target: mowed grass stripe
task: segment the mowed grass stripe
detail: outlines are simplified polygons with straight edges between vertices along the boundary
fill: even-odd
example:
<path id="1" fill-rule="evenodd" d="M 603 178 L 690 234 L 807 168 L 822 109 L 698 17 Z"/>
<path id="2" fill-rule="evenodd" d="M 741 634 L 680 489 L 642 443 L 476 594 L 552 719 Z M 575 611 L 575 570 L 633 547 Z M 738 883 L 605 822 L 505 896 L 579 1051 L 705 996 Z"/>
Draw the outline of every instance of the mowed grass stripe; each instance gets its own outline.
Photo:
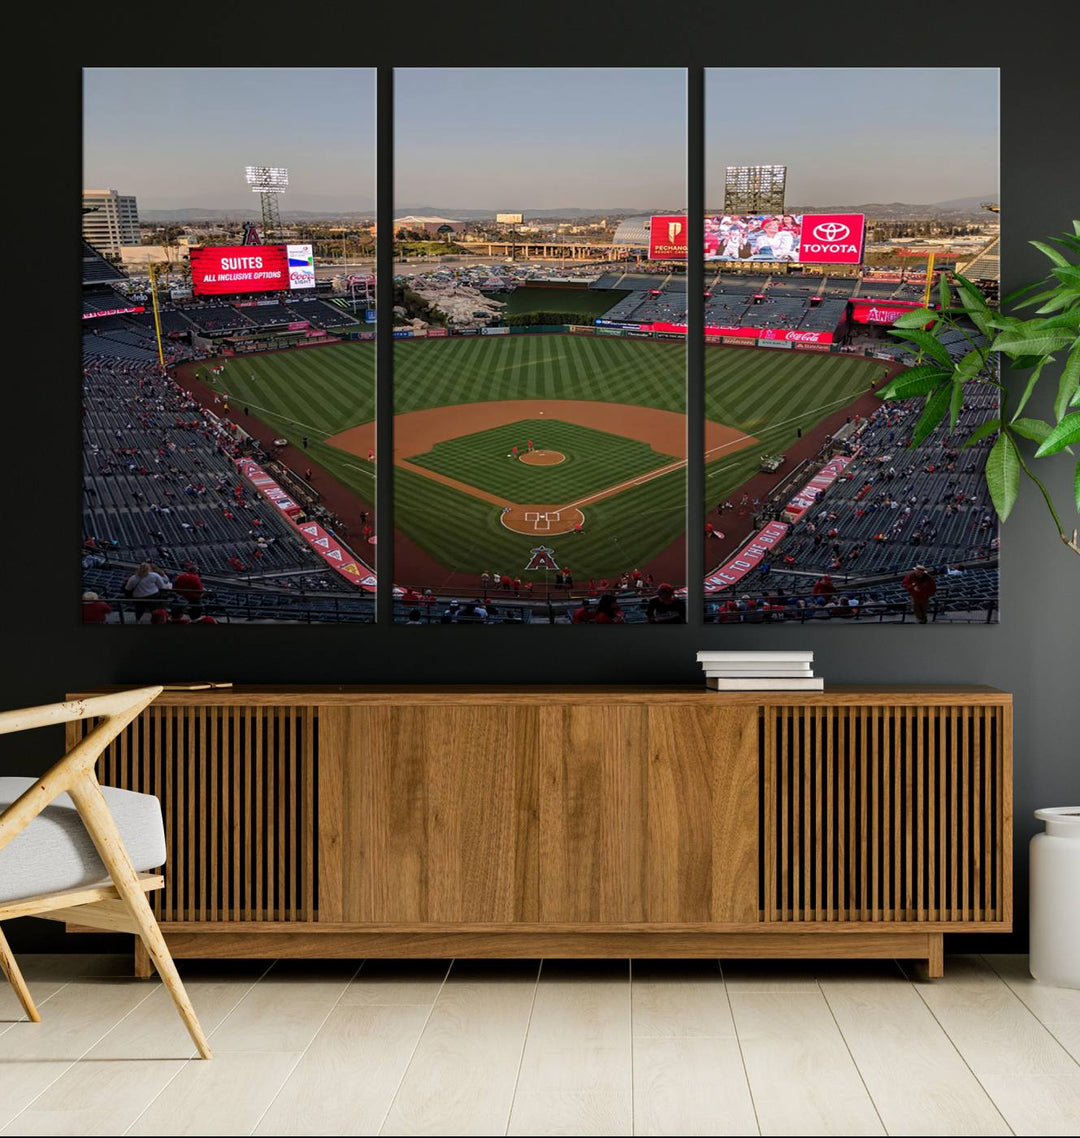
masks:
<path id="1" fill-rule="evenodd" d="M 577 424 L 551 419 L 538 419 L 517 422 L 443 441 L 424 454 L 409 456 L 410 462 L 518 503 L 563 504 L 629 480 L 678 460 L 651 448 L 647 443 Z M 537 449 L 559 451 L 566 460 L 555 466 L 530 465 L 512 456 L 515 445 L 523 453 L 530 438 Z"/>
<path id="2" fill-rule="evenodd" d="M 584 533 L 550 537 L 515 534 L 501 525 L 499 509 L 400 467 L 395 473 L 395 515 L 397 527 L 412 540 L 424 547 L 448 570 L 479 575 L 484 569 L 523 575 L 533 549 L 542 544 L 554 549 L 558 563 L 572 569 L 577 581 L 616 576 L 626 570 L 640 567 L 682 534 L 684 526 L 685 475 L 679 470 L 586 508 Z M 430 582 L 399 579 L 398 584 L 428 586 Z M 543 574 L 532 574 L 533 581 L 543 580 Z"/>

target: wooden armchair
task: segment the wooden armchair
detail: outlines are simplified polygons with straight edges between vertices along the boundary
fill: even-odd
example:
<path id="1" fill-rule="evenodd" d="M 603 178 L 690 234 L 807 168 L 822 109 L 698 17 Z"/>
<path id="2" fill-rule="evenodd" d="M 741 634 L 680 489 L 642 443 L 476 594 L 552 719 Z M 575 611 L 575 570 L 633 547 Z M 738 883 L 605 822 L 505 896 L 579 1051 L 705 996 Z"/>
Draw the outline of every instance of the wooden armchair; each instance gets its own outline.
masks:
<path id="1" fill-rule="evenodd" d="M 154 796 L 99 786 L 94 767 L 105 749 L 163 690 L 156 686 L 92 698 L 0 713 L 0 734 L 95 717 L 101 721 L 39 780 L 0 778 L 0 921 L 22 916 L 32 916 L 139 934 L 202 1059 L 213 1056 L 145 895 L 164 884 L 161 875 L 145 872 L 165 861 L 164 833 L 159 803 Z M 16 992 L 30 1020 L 38 1023 L 41 1018 L 0 928 L 0 966 Z"/>

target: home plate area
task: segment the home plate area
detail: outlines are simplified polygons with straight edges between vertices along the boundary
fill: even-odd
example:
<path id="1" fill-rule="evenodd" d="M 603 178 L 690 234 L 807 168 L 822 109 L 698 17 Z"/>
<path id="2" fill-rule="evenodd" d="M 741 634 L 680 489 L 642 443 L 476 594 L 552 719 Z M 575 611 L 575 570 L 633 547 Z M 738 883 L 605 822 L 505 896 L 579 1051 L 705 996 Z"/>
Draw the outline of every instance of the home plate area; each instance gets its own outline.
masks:
<path id="1" fill-rule="evenodd" d="M 580 509 L 539 505 L 513 505 L 504 509 L 501 518 L 502 524 L 511 531 L 532 536 L 551 536 L 573 531 L 576 525 L 584 525 L 584 515 Z"/>

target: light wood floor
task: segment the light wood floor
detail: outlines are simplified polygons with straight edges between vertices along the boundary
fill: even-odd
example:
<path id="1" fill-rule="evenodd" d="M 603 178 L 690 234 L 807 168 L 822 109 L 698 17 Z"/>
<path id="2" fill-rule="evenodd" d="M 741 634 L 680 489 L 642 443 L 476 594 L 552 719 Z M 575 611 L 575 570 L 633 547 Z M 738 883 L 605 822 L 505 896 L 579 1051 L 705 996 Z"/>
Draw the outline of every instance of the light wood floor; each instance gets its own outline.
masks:
<path id="1" fill-rule="evenodd" d="M 217 1058 L 200 1063 L 160 983 L 131 980 L 128 958 L 67 955 L 20 958 L 45 1022 L 22 1022 L 13 995 L 0 983 L 0 1134 L 22 1134 L 380 1134 L 917 1135 L 1076 1134 L 1080 1128 L 1080 992 L 1042 987 L 1029 978 L 1023 956 L 949 957 L 943 981 L 923 982 L 891 962 L 815 964 L 626 961 L 400 962 L 184 962 L 180 968 Z"/>

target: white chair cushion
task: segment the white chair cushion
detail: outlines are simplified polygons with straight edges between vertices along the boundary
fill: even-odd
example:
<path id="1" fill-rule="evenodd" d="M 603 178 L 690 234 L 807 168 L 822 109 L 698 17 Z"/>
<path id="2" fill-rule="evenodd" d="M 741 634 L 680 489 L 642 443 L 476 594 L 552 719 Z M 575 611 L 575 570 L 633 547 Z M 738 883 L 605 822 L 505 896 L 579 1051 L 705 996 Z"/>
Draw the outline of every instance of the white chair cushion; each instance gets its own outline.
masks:
<path id="1" fill-rule="evenodd" d="M 69 795 L 63 794 L 54 799 L 28 826 L 0 851 L 0 902 L 78 888 L 108 880 L 109 876 Z M 136 871 L 142 872 L 164 865 L 166 858 L 165 838 L 160 805 L 156 796 L 103 786 L 101 790 Z M 18 777 L 0 777 L 0 814 L 32 786 L 37 779 Z"/>

